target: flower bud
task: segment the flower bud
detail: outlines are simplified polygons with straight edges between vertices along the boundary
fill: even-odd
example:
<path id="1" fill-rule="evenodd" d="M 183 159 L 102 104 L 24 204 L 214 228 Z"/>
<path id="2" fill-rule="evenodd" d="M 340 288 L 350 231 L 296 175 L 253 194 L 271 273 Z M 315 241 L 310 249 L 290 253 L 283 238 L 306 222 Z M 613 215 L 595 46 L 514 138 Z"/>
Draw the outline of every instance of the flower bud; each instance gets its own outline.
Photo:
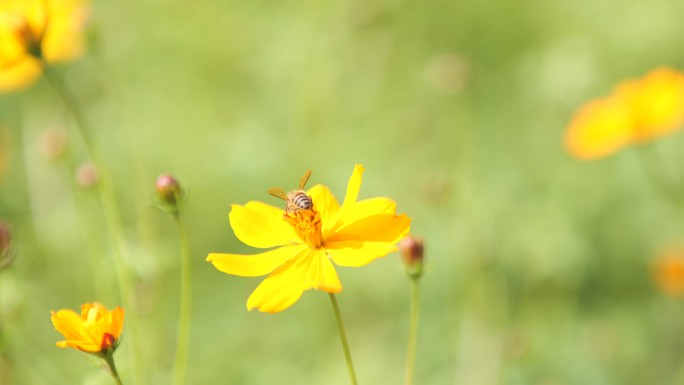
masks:
<path id="1" fill-rule="evenodd" d="M 184 197 L 184 192 L 178 180 L 169 174 L 163 174 L 158 177 L 155 185 L 157 206 L 163 210 L 173 214 L 177 213 L 179 206 L 182 202 Z"/>
<path id="2" fill-rule="evenodd" d="M 51 161 L 58 159 L 66 151 L 67 145 L 67 138 L 66 131 L 60 127 L 51 127 L 41 132 L 39 139 L 39 150 L 42 156 Z"/>
<path id="3" fill-rule="evenodd" d="M 14 257 L 12 247 L 12 238 L 11 233 L 7 224 L 0 222 L 0 271 L 7 267 L 12 263 Z"/>
<path id="4" fill-rule="evenodd" d="M 399 249 L 402 254 L 403 261 L 409 275 L 413 278 L 419 277 L 422 273 L 424 254 L 424 244 L 422 239 L 408 235 L 399 242 Z"/>
<path id="5" fill-rule="evenodd" d="M 176 204 L 181 194 L 181 189 L 180 185 L 176 179 L 172 175 L 168 174 L 163 174 L 158 177 L 155 186 L 158 198 L 165 203 L 170 204 Z"/>
<path id="6" fill-rule="evenodd" d="M 684 298 L 684 251 L 680 248 L 668 250 L 660 255 L 653 265 L 653 279 L 656 286 L 661 292 L 669 296 L 677 298 Z"/>
<path id="7" fill-rule="evenodd" d="M 99 180 L 99 176 L 96 167 L 91 162 L 86 162 L 80 165 L 76 173 L 76 181 L 78 185 L 84 188 L 89 188 L 95 186 Z"/>

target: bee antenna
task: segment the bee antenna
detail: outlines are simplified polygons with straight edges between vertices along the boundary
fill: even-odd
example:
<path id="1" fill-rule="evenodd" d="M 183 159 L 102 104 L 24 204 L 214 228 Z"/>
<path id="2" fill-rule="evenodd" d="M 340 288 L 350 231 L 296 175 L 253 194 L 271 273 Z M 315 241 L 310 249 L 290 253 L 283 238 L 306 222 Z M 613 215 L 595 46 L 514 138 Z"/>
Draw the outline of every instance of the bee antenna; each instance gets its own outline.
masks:
<path id="1" fill-rule="evenodd" d="M 299 189 L 302 190 L 303 190 L 311 175 L 312 171 L 310 168 L 309 170 L 307 170 L 300 180 Z"/>

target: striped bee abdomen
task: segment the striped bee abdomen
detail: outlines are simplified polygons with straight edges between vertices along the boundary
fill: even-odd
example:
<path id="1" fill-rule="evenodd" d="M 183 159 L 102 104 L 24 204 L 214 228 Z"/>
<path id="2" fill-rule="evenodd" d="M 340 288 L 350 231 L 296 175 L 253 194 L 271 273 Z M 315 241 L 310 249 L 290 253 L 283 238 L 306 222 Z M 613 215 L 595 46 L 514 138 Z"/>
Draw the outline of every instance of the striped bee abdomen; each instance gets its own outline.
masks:
<path id="1" fill-rule="evenodd" d="M 288 196 L 287 207 L 287 211 L 291 212 L 295 212 L 299 210 L 311 209 L 313 207 L 313 203 L 310 196 L 309 196 L 302 190 L 297 190 L 289 193 Z"/>

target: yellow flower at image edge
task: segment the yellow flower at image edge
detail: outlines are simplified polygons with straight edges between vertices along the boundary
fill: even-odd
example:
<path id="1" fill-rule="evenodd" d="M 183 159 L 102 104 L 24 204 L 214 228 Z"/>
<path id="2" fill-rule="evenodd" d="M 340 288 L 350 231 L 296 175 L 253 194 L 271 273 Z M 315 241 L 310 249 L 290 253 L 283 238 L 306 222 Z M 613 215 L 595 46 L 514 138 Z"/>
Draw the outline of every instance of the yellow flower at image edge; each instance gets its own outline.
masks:
<path id="1" fill-rule="evenodd" d="M 233 205 L 229 216 L 230 224 L 237 238 L 247 245 L 258 248 L 275 248 L 259 254 L 247 255 L 212 253 L 207 258 L 219 271 L 238 276 L 251 277 L 267 275 L 250 296 L 247 302 L 248 311 L 254 308 L 270 313 L 282 311 L 295 303 L 305 290 L 316 289 L 335 294 L 343 289 L 332 261 L 339 266 L 359 267 L 397 250 L 396 244 L 410 229 L 410 219 L 404 214 L 396 215 L 396 203 L 390 199 L 381 197 L 357 201 L 364 169 L 361 165 L 356 165 L 348 184 L 345 200 L 341 206 L 326 186 L 316 185 L 306 192 L 311 198 L 314 206 L 310 209 L 302 209 L 292 213 L 261 202 L 251 201 L 244 205 Z"/>
<path id="2" fill-rule="evenodd" d="M 63 309 L 52 313 L 51 320 L 56 330 L 64 336 L 65 340 L 57 342 L 57 346 L 64 348 L 70 347 L 85 352 L 107 354 L 113 352 L 118 345 L 122 331 L 124 320 L 124 310 L 118 306 L 110 311 L 101 304 L 95 302 L 82 305 L 80 315 L 69 309 Z"/>
<path id="3" fill-rule="evenodd" d="M 41 60 L 51 63 L 73 60 L 82 55 L 85 45 L 82 31 L 87 18 L 87 8 L 82 0 L 2 0 L 0 4 L 0 92 L 12 91 L 29 86 L 42 74 Z"/>
<path id="4" fill-rule="evenodd" d="M 570 154 L 580 159 L 597 159 L 611 154 L 632 143 L 642 142 L 662 136 L 679 129 L 684 121 L 684 74 L 669 68 L 657 68 L 640 79 L 623 81 L 617 85 L 613 93 L 607 97 L 590 101 L 580 108 L 566 130 L 565 143 Z"/>

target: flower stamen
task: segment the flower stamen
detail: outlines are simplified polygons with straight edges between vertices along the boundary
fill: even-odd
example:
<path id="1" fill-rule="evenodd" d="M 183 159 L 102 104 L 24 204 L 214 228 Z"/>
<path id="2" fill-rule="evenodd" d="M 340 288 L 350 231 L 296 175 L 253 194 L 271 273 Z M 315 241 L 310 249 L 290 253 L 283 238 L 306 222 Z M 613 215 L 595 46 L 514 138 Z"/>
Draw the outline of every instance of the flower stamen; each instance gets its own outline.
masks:
<path id="1" fill-rule="evenodd" d="M 312 207 L 309 209 L 302 209 L 292 212 L 285 212 L 283 216 L 284 220 L 292 225 L 301 239 L 314 249 L 319 249 L 324 243 L 321 227 L 321 218 L 319 213 Z"/>

